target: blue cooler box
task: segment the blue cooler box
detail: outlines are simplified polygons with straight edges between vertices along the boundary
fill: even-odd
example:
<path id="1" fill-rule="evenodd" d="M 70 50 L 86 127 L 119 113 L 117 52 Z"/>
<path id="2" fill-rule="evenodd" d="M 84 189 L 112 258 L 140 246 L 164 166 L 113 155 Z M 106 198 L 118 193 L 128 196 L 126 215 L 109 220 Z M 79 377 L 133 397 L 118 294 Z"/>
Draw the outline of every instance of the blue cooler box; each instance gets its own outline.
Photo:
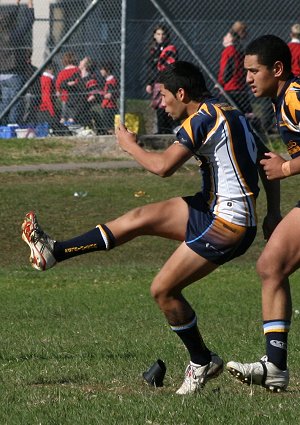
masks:
<path id="1" fill-rule="evenodd" d="M 16 137 L 16 133 L 15 130 L 20 127 L 17 125 L 13 125 L 9 126 L 0 126 L 0 139 L 7 139 L 14 138 Z"/>
<path id="2" fill-rule="evenodd" d="M 46 121 L 45 123 L 40 123 L 36 125 L 35 130 L 36 137 L 47 137 L 49 134 L 49 125 Z"/>

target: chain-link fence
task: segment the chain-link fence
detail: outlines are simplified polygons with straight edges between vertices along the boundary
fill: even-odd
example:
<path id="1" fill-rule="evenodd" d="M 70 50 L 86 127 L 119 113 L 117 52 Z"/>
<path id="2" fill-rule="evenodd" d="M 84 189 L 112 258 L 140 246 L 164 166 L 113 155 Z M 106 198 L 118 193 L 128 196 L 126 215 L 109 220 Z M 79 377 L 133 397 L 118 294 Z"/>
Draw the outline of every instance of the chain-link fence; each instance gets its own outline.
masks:
<path id="1" fill-rule="evenodd" d="M 300 21 L 296 0 L 286 0 L 279 13 L 275 2 L 271 0 L 249 2 L 237 0 L 216 1 L 174 0 L 71 0 L 0 0 L 0 51 L 1 55 L 0 72 L 0 137 L 10 137 L 15 131 L 21 136 L 55 134 L 67 135 L 74 134 L 87 135 L 112 133 L 116 122 L 120 117 L 127 120 L 134 130 L 144 133 L 170 133 L 178 123 L 171 122 L 160 106 L 155 86 L 157 74 L 176 59 L 192 61 L 202 68 L 211 91 L 235 104 L 251 117 L 255 125 L 260 125 L 265 133 L 273 133 L 273 114 L 270 102 L 265 99 L 256 100 L 247 90 L 243 73 L 243 49 L 248 42 L 259 35 L 272 33 L 289 42 L 291 25 Z M 230 80 L 233 74 L 238 83 Z"/>

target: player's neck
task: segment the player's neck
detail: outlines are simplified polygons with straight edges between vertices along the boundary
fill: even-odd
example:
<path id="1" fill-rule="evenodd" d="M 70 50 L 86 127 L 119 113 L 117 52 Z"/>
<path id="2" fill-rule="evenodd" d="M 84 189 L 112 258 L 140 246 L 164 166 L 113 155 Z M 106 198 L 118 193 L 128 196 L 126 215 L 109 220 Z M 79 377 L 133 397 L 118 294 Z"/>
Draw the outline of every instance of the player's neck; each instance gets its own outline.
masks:
<path id="1" fill-rule="evenodd" d="M 200 104 L 200 102 L 194 101 L 190 101 L 190 103 L 189 103 L 187 108 L 188 116 L 189 116 L 197 112 L 199 108 Z"/>

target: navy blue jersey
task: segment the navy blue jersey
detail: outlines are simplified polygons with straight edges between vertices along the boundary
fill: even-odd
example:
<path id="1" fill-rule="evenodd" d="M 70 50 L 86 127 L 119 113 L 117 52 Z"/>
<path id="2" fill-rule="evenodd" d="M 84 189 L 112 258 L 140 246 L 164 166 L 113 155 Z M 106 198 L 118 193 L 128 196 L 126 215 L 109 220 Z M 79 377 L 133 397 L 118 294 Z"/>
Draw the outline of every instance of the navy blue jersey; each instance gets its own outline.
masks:
<path id="1" fill-rule="evenodd" d="M 257 168 L 256 164 L 257 152 L 255 141 L 245 117 L 240 111 L 228 104 L 220 102 L 216 99 L 209 99 L 200 105 L 199 110 L 185 120 L 177 134 L 178 142 L 187 147 L 201 162 L 200 168 L 202 175 L 202 193 L 209 210 L 218 217 L 235 224 L 243 226 L 256 226 L 256 199 L 259 193 Z"/>

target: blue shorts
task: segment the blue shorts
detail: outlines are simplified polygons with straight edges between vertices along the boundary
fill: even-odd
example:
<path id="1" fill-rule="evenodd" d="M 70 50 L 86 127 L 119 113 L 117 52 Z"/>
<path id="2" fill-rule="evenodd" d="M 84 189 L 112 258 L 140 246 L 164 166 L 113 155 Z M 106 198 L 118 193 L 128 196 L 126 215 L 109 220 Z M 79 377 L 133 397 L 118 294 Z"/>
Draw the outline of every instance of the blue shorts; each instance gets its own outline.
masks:
<path id="1" fill-rule="evenodd" d="M 225 263 L 245 253 L 251 245 L 255 238 L 257 230 L 257 226 L 249 227 L 245 227 L 234 224 L 216 216 L 209 210 L 206 203 L 203 199 L 201 192 L 193 196 L 184 197 L 185 202 L 189 205 L 189 218 L 186 233 L 185 242 L 190 248 L 201 256 L 214 263 L 220 265 Z"/>

